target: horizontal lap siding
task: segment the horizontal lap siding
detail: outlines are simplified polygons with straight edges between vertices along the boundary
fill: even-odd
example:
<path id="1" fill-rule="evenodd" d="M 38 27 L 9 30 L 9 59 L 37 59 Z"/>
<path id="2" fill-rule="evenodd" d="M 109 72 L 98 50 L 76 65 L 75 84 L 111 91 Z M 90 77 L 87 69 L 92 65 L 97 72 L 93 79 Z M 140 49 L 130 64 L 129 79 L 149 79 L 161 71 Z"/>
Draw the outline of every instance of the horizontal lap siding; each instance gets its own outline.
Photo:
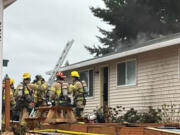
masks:
<path id="1" fill-rule="evenodd" d="M 83 112 L 87 113 L 91 112 L 96 109 L 99 105 L 99 100 L 100 102 L 99 95 L 100 97 L 99 84 L 99 75 L 95 73 L 94 74 L 94 81 L 93 79 L 94 82 L 93 97 L 87 98 L 87 102 L 85 107 L 85 111 Z"/>
<path id="2" fill-rule="evenodd" d="M 157 107 L 165 103 L 171 103 L 180 104 L 180 81 L 178 77 L 178 46 L 175 47 L 165 48 L 149 52 L 143 53 L 133 57 L 133 56 L 130 58 L 136 58 L 137 62 L 137 85 L 135 86 L 127 86 L 117 87 L 117 80 L 116 69 L 117 63 L 122 61 L 121 59 L 114 61 L 113 61 L 109 64 L 110 66 L 110 76 L 109 105 L 114 107 L 118 105 L 123 105 L 121 106 L 128 108 L 126 109 L 133 107 L 137 109 L 144 109 L 148 107 L 148 106 L 152 106 Z"/>
<path id="3" fill-rule="evenodd" d="M 170 103 L 180 104 L 180 81 L 178 77 L 178 46 L 174 46 L 176 47 L 171 47 L 152 51 L 125 58 L 119 59 L 104 63 L 109 65 L 109 102 L 109 106 L 114 107 L 120 105 L 128 109 L 132 107 L 139 110 L 143 110 L 150 106 L 158 107 L 165 103 L 167 104 Z M 131 58 L 136 58 L 137 62 L 137 85 L 133 86 L 127 86 L 117 87 L 117 80 L 116 69 L 117 63 L 126 60 L 133 59 Z M 100 102 L 100 90 L 99 73 L 94 73 L 94 96 L 87 99 L 87 103 L 85 108 L 85 112 L 91 112 L 99 106 Z M 94 69 L 98 71 L 99 67 L 105 64 L 98 64 L 96 65 L 91 65 L 87 67 L 83 68 L 77 69 L 79 71 L 87 69 Z"/>

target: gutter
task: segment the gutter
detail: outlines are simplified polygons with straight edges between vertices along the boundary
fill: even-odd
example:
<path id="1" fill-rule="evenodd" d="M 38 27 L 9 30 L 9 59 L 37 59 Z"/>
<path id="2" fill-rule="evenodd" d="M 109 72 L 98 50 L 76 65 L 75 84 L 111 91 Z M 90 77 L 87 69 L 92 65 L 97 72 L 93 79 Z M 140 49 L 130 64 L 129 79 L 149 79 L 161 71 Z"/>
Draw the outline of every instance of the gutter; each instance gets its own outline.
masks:
<path id="1" fill-rule="evenodd" d="M 6 8 L 16 1 L 17 0 L 3 0 L 3 2 L 4 10 Z"/>

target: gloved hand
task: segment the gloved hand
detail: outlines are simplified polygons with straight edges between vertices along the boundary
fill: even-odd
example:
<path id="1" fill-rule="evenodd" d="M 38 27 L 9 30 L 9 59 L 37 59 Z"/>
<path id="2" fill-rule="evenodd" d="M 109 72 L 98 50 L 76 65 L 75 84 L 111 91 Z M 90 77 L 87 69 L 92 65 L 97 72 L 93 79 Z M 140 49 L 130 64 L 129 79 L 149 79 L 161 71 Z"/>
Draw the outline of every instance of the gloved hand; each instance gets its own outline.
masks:
<path id="1" fill-rule="evenodd" d="M 49 106 L 52 106 L 52 103 L 51 102 L 47 102 L 48 107 Z"/>
<path id="2" fill-rule="evenodd" d="M 69 84 L 67 83 L 63 83 L 63 86 L 69 87 Z"/>
<path id="3" fill-rule="evenodd" d="M 34 102 L 30 102 L 29 104 L 29 108 L 34 108 L 35 104 Z"/>
<path id="4" fill-rule="evenodd" d="M 39 80 L 37 83 L 37 85 L 41 85 L 43 83 Z"/>

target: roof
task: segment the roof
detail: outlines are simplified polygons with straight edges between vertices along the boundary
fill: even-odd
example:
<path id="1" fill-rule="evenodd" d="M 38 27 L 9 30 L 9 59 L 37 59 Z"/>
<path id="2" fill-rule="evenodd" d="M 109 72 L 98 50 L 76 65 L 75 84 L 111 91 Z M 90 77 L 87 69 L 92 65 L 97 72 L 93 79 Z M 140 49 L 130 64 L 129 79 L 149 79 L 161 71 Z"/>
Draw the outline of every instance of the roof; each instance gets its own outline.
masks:
<path id="1" fill-rule="evenodd" d="M 3 0 L 4 9 L 8 7 L 10 5 L 16 1 L 17 0 Z"/>
<path id="2" fill-rule="evenodd" d="M 131 47 L 121 49 L 121 50 L 117 52 L 111 53 L 107 55 L 102 56 L 93 58 L 85 61 L 83 61 L 76 63 L 72 64 L 68 66 L 61 67 L 59 70 L 62 71 L 66 71 L 75 69 L 87 66 L 105 62 L 116 59 L 126 57 L 132 55 L 141 53 L 153 50 L 158 49 L 175 45 L 180 44 L 180 33 L 176 33 L 178 34 L 175 34 L 152 40 L 142 43 L 130 46 Z"/>

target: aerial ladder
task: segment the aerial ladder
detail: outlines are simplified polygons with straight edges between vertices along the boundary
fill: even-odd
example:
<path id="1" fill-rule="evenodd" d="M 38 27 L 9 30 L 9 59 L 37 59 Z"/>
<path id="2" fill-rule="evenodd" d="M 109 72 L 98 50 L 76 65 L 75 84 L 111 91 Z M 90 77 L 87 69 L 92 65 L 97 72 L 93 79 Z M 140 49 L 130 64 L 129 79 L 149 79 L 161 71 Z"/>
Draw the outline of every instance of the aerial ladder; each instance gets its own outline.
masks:
<path id="1" fill-rule="evenodd" d="M 52 85 L 53 81 L 54 82 L 56 75 L 56 74 L 60 67 L 62 67 L 62 66 L 67 55 L 74 42 L 74 40 L 72 40 L 68 42 L 67 43 L 63 51 L 62 52 L 62 53 L 59 59 L 58 60 L 57 64 L 55 65 L 54 70 L 53 70 L 46 72 L 47 75 L 51 75 L 48 81 L 48 84 L 51 85 Z"/>
<path id="2" fill-rule="evenodd" d="M 67 43 L 63 51 L 62 52 L 62 53 L 59 59 L 58 60 L 57 64 L 55 65 L 54 70 L 53 70 L 46 72 L 47 75 L 51 75 L 48 81 L 48 85 L 49 83 L 50 87 L 53 83 L 55 79 L 57 71 L 58 71 L 61 66 L 62 66 L 67 55 L 74 42 L 74 40 L 72 40 L 68 42 Z M 34 108 L 33 108 L 29 116 L 31 118 L 33 118 L 36 114 L 36 112 Z"/>

